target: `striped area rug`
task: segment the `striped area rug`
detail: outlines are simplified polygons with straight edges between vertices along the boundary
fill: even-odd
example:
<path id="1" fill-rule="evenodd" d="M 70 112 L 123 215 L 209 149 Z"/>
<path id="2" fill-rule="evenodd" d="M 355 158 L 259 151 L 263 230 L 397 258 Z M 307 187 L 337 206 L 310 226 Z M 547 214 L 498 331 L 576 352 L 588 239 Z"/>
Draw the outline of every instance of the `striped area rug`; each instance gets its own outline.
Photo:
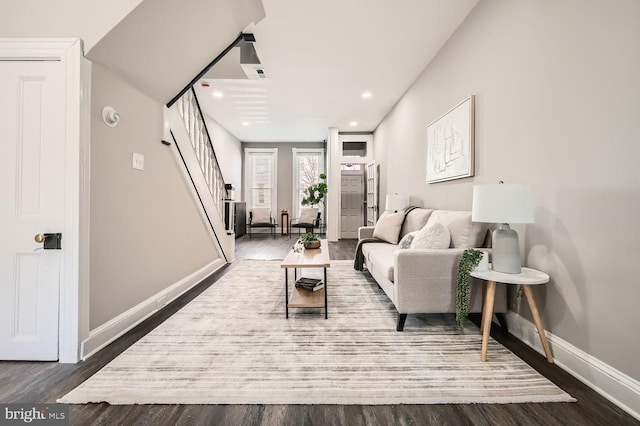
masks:
<path id="1" fill-rule="evenodd" d="M 481 338 L 478 328 L 470 323 L 463 331 L 457 328 L 452 315 L 409 316 L 403 332 L 395 331 L 396 313 L 391 303 L 368 274 L 353 270 L 353 261 L 333 261 L 328 273 L 329 320 L 320 309 L 290 309 L 290 319 L 284 316 L 284 272 L 277 261 L 243 260 L 217 282 L 177 313 L 128 349 L 97 373 L 57 402 L 66 403 L 107 402 L 111 404 L 365 404 L 506 403 L 574 401 L 571 397 L 495 341 L 490 341 L 487 362 L 480 362 Z"/>

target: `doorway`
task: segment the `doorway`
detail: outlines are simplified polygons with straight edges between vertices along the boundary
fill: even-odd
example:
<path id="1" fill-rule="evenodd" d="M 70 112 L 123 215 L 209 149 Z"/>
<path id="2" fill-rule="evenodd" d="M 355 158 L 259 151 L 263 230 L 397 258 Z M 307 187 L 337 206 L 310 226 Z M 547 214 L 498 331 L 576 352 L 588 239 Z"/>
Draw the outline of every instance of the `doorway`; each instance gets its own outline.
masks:
<path id="1" fill-rule="evenodd" d="M 341 206 L 340 239 L 357 239 L 358 228 L 364 225 L 365 198 L 364 189 L 364 171 L 361 164 L 346 164 L 342 166 L 341 177 Z"/>
<path id="2" fill-rule="evenodd" d="M 5 238 L 0 253 L 0 353 L 0 359 L 27 360 L 56 360 L 74 363 L 80 360 L 80 340 L 88 335 L 88 310 L 86 286 L 88 282 L 88 243 L 90 107 L 90 63 L 83 58 L 81 40 L 73 38 L 53 39 L 0 39 L 0 118 L 0 130 L 6 139 L 0 147 L 0 157 L 6 178 L 0 183 L 0 192 L 3 202 L 0 212 L 0 220 L 6 227 Z"/>

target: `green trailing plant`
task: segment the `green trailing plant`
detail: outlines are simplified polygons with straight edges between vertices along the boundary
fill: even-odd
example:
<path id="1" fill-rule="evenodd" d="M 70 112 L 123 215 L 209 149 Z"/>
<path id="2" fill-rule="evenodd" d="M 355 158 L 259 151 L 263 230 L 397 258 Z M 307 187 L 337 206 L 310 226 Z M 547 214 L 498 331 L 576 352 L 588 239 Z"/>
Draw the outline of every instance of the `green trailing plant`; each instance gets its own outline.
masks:
<path id="1" fill-rule="evenodd" d="M 317 205 L 323 202 L 325 196 L 327 192 L 326 176 L 323 172 L 319 176 L 320 182 L 312 185 L 305 189 L 303 193 L 303 197 L 301 203 L 303 205 Z"/>
<path id="2" fill-rule="evenodd" d="M 456 303 L 456 321 L 461 328 L 463 328 L 465 320 L 469 312 L 470 298 L 470 274 L 473 270 L 479 264 L 483 257 L 483 253 L 481 250 L 473 249 L 465 249 L 459 264 L 457 280 Z"/>

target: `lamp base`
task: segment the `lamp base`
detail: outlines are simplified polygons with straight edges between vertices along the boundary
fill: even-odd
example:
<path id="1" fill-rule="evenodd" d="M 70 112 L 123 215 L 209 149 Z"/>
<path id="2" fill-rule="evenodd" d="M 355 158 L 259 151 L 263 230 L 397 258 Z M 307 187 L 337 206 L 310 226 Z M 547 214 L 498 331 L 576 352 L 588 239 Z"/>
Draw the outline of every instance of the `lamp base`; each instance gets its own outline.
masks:
<path id="1" fill-rule="evenodd" d="M 493 240 L 492 259 L 492 266 L 494 271 L 499 272 L 513 274 L 517 274 L 521 273 L 521 266 L 519 242 L 517 231 L 512 230 L 508 224 L 500 224 L 498 228 L 494 230 L 492 236 Z"/>

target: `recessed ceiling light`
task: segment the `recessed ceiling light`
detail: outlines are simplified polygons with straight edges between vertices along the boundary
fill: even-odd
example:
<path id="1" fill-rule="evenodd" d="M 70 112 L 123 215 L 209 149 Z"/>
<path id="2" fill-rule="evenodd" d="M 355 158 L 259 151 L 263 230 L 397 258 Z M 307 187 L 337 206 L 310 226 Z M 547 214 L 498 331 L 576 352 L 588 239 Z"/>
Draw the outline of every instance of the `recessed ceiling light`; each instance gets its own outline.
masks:
<path id="1" fill-rule="evenodd" d="M 364 99 L 370 99 L 372 97 L 372 93 L 368 91 L 364 91 L 366 92 L 362 92 L 361 97 Z"/>
<path id="2" fill-rule="evenodd" d="M 249 122 L 245 121 L 243 122 L 242 123 L 243 126 L 248 126 L 249 124 Z"/>
<path id="3" fill-rule="evenodd" d="M 224 96 L 223 92 L 222 92 L 218 90 L 214 90 L 212 93 L 212 96 L 215 98 L 223 98 Z"/>
<path id="4" fill-rule="evenodd" d="M 358 125 L 357 121 L 351 121 L 350 124 L 350 126 L 354 127 Z"/>

